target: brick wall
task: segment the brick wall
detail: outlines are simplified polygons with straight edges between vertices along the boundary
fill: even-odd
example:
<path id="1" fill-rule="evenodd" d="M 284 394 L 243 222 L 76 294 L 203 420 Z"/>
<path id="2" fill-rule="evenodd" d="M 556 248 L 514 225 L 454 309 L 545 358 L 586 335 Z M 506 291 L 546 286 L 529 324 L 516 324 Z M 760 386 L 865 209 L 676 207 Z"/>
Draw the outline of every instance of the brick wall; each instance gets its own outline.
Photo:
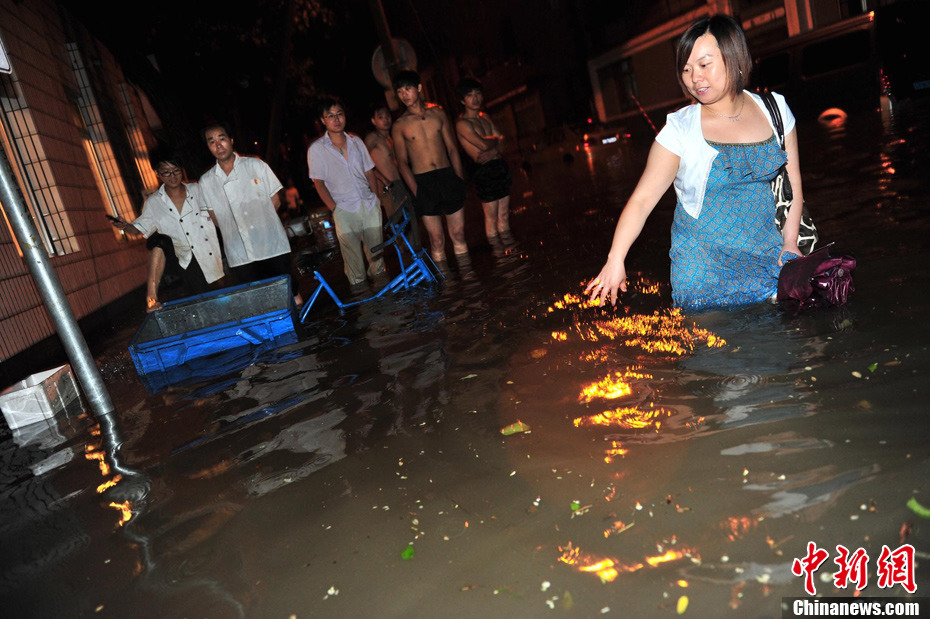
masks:
<path id="1" fill-rule="evenodd" d="M 129 241 L 116 235 L 106 217 L 106 202 L 97 184 L 85 146 L 80 118 L 70 98 L 77 88 L 65 45 L 78 39 L 87 62 L 97 69 L 108 91 L 99 96 L 111 96 L 125 80 L 117 62 L 107 50 L 51 0 L 0 0 L 0 33 L 32 118 L 43 151 L 79 248 L 76 252 L 51 256 L 51 262 L 57 272 L 76 318 L 81 318 L 139 287 L 145 282 L 147 253 L 143 241 Z M 54 328 L 5 222 L 0 221 L 0 363 L 55 333 Z M 127 186 L 140 186 L 140 179 L 125 179 Z M 141 195 L 133 195 L 134 208 L 141 208 Z M 123 118 L 109 119 L 111 126 L 122 126 Z M 133 104 L 138 106 L 138 98 L 132 97 Z M 144 117 L 140 108 L 136 115 Z"/>

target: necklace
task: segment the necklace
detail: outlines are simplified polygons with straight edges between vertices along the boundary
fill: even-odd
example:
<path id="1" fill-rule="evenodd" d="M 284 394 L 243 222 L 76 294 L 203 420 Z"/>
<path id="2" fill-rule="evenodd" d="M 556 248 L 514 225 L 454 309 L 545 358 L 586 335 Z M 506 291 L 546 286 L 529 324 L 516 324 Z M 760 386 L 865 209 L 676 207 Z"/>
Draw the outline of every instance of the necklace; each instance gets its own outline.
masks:
<path id="1" fill-rule="evenodd" d="M 711 113 L 716 116 L 727 119 L 731 122 L 735 122 L 740 120 L 742 115 L 743 108 L 745 103 L 745 96 L 741 96 L 741 101 L 739 110 L 737 114 L 731 116 L 718 113 L 709 108 L 705 106 L 705 110 L 706 109 Z"/>

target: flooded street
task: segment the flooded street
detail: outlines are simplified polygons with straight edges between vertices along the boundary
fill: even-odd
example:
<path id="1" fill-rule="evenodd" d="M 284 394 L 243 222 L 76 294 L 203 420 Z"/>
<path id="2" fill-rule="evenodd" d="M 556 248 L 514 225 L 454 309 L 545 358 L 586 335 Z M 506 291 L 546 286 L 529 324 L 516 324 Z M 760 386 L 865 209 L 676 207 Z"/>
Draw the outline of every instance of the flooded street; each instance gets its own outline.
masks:
<path id="1" fill-rule="evenodd" d="M 118 413 L 114 424 L 102 427 L 86 412 L 21 448 L 4 428 L 0 448 L 0 600 L 10 617 L 479 617 L 607 616 L 780 617 L 782 597 L 804 597 L 804 581 L 790 570 L 812 541 L 831 554 L 814 578 L 819 595 L 852 596 L 855 587 L 834 588 L 836 545 L 866 550 L 870 559 L 864 596 L 907 594 L 901 584 L 879 590 L 876 568 L 883 545 L 915 547 L 917 596 L 930 592 L 930 522 L 906 506 L 911 497 L 930 508 L 928 278 L 925 248 L 930 229 L 930 181 L 922 167 L 930 153 L 930 102 L 924 101 L 888 116 L 851 117 L 842 125 L 809 123 L 798 126 L 805 197 L 823 241 L 858 258 L 854 294 L 846 307 L 792 317 L 771 305 L 694 314 L 670 309 L 668 247 L 674 199 L 666 195 L 629 256 L 632 287 L 616 308 L 589 307 L 580 294 L 604 261 L 616 219 L 644 164 L 645 146 L 628 143 L 537 159 L 528 173 L 515 174 L 513 223 L 517 245 L 495 251 L 483 241 L 477 201 L 468 199 L 471 265 L 452 265 L 441 288 L 416 290 L 339 312 L 323 297 L 299 332 L 301 339 L 240 370 L 148 394 L 125 349 L 142 316 L 132 317 L 98 358 Z M 324 273 L 341 278 L 338 258 Z"/>

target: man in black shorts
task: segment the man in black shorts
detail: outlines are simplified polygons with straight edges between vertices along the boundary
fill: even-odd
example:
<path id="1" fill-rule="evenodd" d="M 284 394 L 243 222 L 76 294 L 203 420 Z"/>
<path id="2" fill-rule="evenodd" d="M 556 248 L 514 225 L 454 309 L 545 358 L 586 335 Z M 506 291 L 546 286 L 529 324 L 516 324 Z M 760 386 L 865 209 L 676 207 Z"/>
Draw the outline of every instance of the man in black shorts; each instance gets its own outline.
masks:
<path id="1" fill-rule="evenodd" d="M 510 236 L 509 207 L 512 175 L 498 148 L 503 139 L 489 116 L 481 111 L 483 96 L 481 84 L 476 79 L 467 78 L 460 81 L 456 90 L 460 101 L 464 107 L 464 112 L 456 123 L 456 131 L 460 144 L 467 154 L 474 162 L 471 176 L 484 211 L 485 227 L 488 240 L 494 245 L 502 239 L 508 240 Z"/>
<path id="2" fill-rule="evenodd" d="M 423 102 L 419 77 L 414 71 L 401 71 L 395 77 L 393 83 L 398 99 L 407 107 L 404 113 L 394 124 L 391 131 L 397 165 L 402 177 L 415 196 L 416 211 L 421 217 L 430 239 L 430 252 L 434 261 L 445 261 L 445 239 L 442 222 L 444 217 L 455 255 L 461 259 L 469 254 L 465 240 L 463 207 L 466 194 L 461 161 L 448 117 L 440 106 Z"/>

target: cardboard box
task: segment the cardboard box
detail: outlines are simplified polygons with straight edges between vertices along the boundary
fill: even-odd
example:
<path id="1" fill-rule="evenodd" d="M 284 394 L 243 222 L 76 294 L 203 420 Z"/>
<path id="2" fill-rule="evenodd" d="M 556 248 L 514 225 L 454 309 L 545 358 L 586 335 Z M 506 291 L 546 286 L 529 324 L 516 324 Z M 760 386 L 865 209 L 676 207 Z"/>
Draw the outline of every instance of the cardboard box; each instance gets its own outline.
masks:
<path id="1" fill-rule="evenodd" d="M 70 366 L 66 364 L 57 368 L 34 374 L 24 380 L 14 384 L 0 393 L 0 410 L 12 430 L 41 423 L 49 427 L 55 426 L 54 417 L 65 410 L 74 399 L 79 397 L 79 391 Z"/>

